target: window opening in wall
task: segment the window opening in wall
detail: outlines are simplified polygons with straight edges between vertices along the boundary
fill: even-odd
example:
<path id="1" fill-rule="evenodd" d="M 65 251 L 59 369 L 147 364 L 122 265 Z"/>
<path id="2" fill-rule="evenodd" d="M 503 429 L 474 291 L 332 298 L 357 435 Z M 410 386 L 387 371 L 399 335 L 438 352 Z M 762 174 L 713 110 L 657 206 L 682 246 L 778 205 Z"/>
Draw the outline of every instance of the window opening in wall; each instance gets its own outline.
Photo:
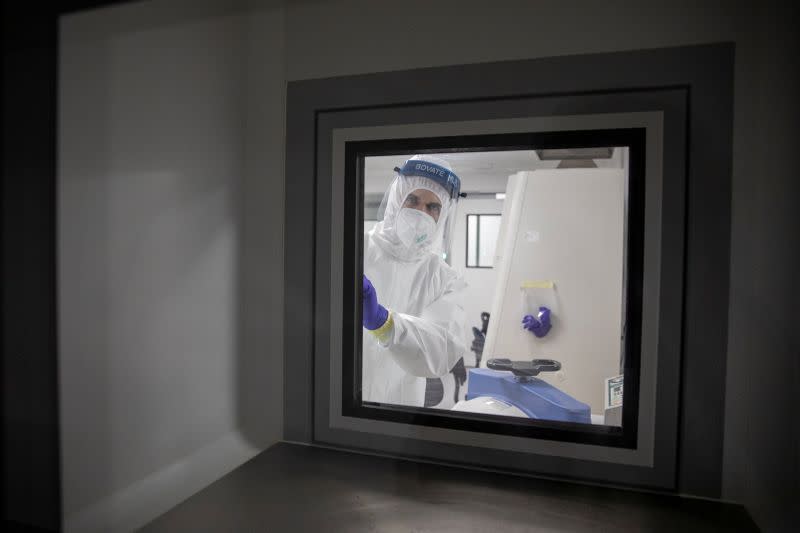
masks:
<path id="1" fill-rule="evenodd" d="M 466 265 L 467 268 L 492 268 L 497 238 L 499 233 L 501 214 L 470 214 L 465 216 L 467 220 L 466 229 L 467 248 Z"/>
<path id="2" fill-rule="evenodd" d="M 345 156 L 347 189 L 359 193 L 345 214 L 363 233 L 351 234 L 357 242 L 345 246 L 356 254 L 347 291 L 356 284 L 353 327 L 343 346 L 343 413 L 352 416 L 525 436 L 630 447 L 636 444 L 641 303 L 643 183 L 643 129 L 498 135 L 456 138 L 361 141 L 347 143 Z"/>

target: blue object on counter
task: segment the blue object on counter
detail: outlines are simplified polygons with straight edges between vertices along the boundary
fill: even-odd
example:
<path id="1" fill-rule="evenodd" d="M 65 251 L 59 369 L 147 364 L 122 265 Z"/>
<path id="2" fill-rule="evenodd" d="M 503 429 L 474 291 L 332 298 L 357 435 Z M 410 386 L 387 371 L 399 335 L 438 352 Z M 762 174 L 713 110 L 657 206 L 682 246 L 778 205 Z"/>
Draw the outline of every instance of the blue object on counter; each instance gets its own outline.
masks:
<path id="1" fill-rule="evenodd" d="M 468 390 L 466 396 L 466 401 L 479 397 L 491 397 L 516 407 L 533 419 L 541 419 L 591 424 L 591 413 L 590 406 L 579 401 L 541 379 L 531 377 L 524 381 L 520 381 L 510 372 L 478 368 L 469 370 Z"/>

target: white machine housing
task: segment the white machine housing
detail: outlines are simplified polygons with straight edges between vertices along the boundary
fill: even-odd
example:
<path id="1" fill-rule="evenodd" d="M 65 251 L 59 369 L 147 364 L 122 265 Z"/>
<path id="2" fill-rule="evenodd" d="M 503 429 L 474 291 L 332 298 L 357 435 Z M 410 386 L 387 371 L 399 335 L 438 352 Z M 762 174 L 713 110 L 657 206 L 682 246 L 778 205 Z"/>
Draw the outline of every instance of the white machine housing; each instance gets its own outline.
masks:
<path id="1" fill-rule="evenodd" d="M 489 359 L 499 357 L 521 360 L 545 358 L 561 361 L 562 370 L 555 373 L 543 373 L 540 377 L 582 402 L 589 404 L 594 415 L 603 415 L 605 378 L 621 374 L 621 353 L 624 329 L 625 208 L 626 204 L 625 169 L 593 168 L 563 168 L 519 172 L 509 177 L 494 261 L 497 272 L 497 285 L 492 306 L 482 365 Z M 541 340 L 522 328 L 521 321 L 525 313 L 536 314 L 531 301 L 551 308 L 553 328 Z M 523 283 L 553 281 L 553 289 L 521 289 Z"/>

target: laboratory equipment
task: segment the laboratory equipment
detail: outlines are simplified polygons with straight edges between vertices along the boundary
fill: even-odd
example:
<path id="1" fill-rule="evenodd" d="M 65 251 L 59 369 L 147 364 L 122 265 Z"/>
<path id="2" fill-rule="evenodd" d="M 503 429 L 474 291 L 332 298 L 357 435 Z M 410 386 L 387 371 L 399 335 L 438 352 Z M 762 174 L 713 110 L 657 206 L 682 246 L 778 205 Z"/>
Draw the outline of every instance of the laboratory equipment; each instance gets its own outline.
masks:
<path id="1" fill-rule="evenodd" d="M 591 406 L 593 414 L 602 416 L 604 412 L 603 383 L 605 378 L 620 374 L 625 292 L 624 275 L 625 254 L 626 170 L 622 168 L 559 168 L 520 172 L 509 177 L 493 265 L 497 276 L 495 295 L 490 312 L 492 317 L 485 340 L 483 360 L 502 357 L 520 361 L 544 356 L 561 361 L 561 371 L 543 373 L 539 378 L 571 396 Z M 542 307 L 549 309 L 552 327 L 541 338 L 522 326 L 521 321 L 526 314 L 536 318 Z"/>
<path id="2" fill-rule="evenodd" d="M 557 361 L 549 359 L 536 359 L 529 361 L 515 361 L 505 358 L 487 360 L 487 368 L 470 369 L 466 399 L 452 408 L 456 411 L 521 417 L 590 424 L 592 422 L 590 406 L 576 399 L 536 376 L 543 372 L 555 372 L 561 369 L 561 364 Z"/>

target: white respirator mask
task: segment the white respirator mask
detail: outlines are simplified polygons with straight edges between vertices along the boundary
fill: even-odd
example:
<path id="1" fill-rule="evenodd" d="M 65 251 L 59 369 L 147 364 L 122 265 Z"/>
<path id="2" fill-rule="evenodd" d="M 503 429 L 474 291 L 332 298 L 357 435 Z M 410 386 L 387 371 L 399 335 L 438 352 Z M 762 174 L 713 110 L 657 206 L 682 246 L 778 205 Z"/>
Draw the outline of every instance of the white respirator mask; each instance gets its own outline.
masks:
<path id="1" fill-rule="evenodd" d="M 401 242 L 409 249 L 419 249 L 428 246 L 433 240 L 436 229 L 436 221 L 429 215 L 417 209 L 409 208 L 401 208 L 397 216 L 396 223 L 396 233 Z"/>

